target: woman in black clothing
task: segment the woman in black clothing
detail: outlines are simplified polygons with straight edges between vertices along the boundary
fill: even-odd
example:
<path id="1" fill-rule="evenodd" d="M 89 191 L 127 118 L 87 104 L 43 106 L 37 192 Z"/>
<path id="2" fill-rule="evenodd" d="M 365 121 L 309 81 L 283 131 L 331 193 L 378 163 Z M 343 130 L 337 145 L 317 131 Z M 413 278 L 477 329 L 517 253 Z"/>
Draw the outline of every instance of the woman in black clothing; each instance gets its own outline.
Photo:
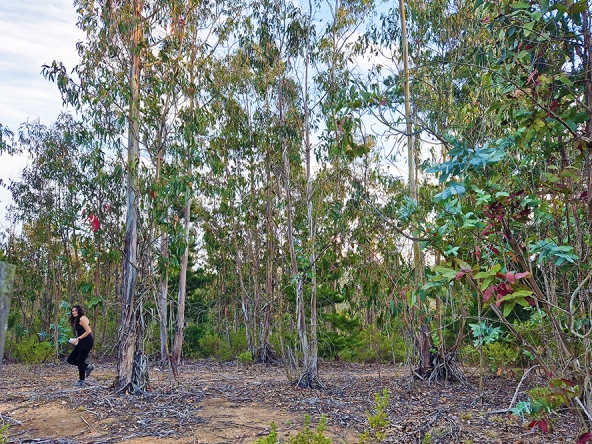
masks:
<path id="1" fill-rule="evenodd" d="M 95 366 L 86 363 L 86 360 L 94 344 L 94 340 L 92 335 L 92 331 L 89 325 L 89 321 L 80 305 L 74 305 L 71 310 L 70 322 L 75 332 L 75 338 L 70 339 L 70 343 L 75 346 L 73 350 L 67 359 L 67 363 L 78 366 L 79 376 L 79 381 L 73 385 L 82 386 L 85 384 L 85 377 L 89 376 Z"/>

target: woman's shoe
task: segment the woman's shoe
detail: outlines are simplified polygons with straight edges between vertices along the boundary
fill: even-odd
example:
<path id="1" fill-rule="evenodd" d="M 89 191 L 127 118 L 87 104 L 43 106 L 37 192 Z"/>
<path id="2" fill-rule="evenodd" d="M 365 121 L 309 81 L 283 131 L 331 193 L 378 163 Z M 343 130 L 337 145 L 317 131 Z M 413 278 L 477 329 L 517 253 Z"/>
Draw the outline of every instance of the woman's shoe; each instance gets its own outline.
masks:
<path id="1" fill-rule="evenodd" d="M 86 366 L 85 372 L 85 376 L 88 377 L 94 369 L 94 366 L 90 364 Z"/>
<path id="2" fill-rule="evenodd" d="M 77 382 L 72 385 L 74 386 L 83 386 L 85 385 L 85 381 L 84 380 L 81 380 L 77 381 Z"/>

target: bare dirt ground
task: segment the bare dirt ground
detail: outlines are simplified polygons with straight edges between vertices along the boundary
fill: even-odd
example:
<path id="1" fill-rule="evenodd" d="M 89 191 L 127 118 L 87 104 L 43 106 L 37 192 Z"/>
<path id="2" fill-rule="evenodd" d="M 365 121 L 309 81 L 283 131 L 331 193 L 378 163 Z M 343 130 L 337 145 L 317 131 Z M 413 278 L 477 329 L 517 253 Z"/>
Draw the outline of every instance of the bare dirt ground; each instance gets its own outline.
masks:
<path id="1" fill-rule="evenodd" d="M 366 411 L 375 408 L 374 394 L 387 388 L 390 396 L 388 411 L 389 424 L 384 442 L 429 444 L 434 443 L 575 443 L 579 434 L 574 415 L 568 408 L 552 416 L 553 428 L 548 434 L 526 428 L 521 419 L 507 414 L 489 413 L 509 406 L 519 381 L 516 377 L 490 376 L 486 377 L 483 400 L 478 396 L 478 377 L 469 375 L 467 383 L 429 384 L 416 380 L 412 390 L 407 369 L 391 366 L 378 366 L 323 362 L 319 374 L 327 387 L 323 390 L 296 390 L 288 381 L 282 367 L 268 367 L 260 365 L 239 366 L 208 361 L 189 362 L 179 367 L 176 381 L 166 369 L 150 368 L 151 390 L 144 396 L 117 394 L 112 388 L 116 367 L 111 363 L 98 363 L 86 386 L 81 388 L 71 386 L 76 380 L 76 369 L 66 364 L 49 364 L 34 366 L 6 364 L 0 374 L 0 426 L 10 426 L 2 434 L 13 444 L 33 443 L 42 444 L 120 443 L 135 444 L 252 443 L 270 432 L 270 423 L 275 422 L 279 439 L 286 442 L 303 428 L 305 414 L 310 415 L 312 426 L 316 426 L 322 414 L 327 416 L 326 436 L 332 437 L 334 443 L 358 443 L 360 434 L 368 428 Z M 536 384 L 544 385 L 544 380 L 529 376 L 521 386 L 518 400 L 525 400 L 524 391 Z"/>

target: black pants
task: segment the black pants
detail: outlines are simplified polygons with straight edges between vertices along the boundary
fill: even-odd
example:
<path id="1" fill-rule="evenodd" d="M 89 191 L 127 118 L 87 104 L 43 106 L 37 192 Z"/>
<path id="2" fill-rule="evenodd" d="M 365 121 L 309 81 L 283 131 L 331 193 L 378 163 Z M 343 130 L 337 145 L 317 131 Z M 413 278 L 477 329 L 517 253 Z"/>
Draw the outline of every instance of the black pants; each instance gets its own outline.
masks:
<path id="1" fill-rule="evenodd" d="M 67 362 L 72 365 L 76 365 L 78 367 L 79 375 L 79 380 L 85 380 L 85 372 L 87 365 L 86 360 L 94 344 L 94 340 L 92 336 L 88 336 L 81 340 L 80 340 L 71 353 L 67 358 Z"/>

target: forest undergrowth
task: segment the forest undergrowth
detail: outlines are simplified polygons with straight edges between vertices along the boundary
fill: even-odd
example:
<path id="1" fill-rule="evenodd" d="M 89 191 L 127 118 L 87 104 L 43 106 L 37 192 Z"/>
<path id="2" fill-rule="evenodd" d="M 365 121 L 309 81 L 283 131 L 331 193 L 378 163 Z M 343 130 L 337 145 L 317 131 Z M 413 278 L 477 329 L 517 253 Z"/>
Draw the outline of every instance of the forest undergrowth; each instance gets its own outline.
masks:
<path id="1" fill-rule="evenodd" d="M 530 389 L 545 384 L 545 377 L 533 371 L 522 380 L 520 371 L 512 370 L 488 375 L 484 380 L 483 396 L 479 397 L 478 378 L 475 369 L 464 369 L 467 381 L 435 384 L 410 379 L 408 368 L 391 365 L 367 365 L 338 362 L 322 362 L 320 374 L 326 387 L 322 390 L 298 390 L 287 381 L 282 367 L 253 364 L 221 363 L 211 360 L 201 360 L 180 365 L 176 381 L 164 368 L 150 366 L 151 390 L 143 396 L 116 393 L 112 388 L 116 370 L 112 362 L 100 362 L 84 388 L 72 388 L 73 369 L 64 364 L 19 365 L 10 363 L 0 373 L 0 424 L 5 442 L 17 444 L 25 443 L 68 444 L 124 442 L 129 444 L 164 443 L 244 443 L 267 442 L 273 422 L 278 442 L 311 442 L 355 443 L 362 442 L 431 443 L 538 443 L 577 442 L 576 416 L 566 407 L 552 413 L 550 430 L 545 433 L 537 427 L 529 428 L 519 416 L 495 412 L 508 407 L 517 392 L 516 401 L 524 401 Z M 310 419 L 311 437 L 324 416 L 326 422 L 323 440 L 303 441 L 306 414 Z M 385 421 L 380 442 L 370 425 L 378 410 L 385 412 Z"/>

